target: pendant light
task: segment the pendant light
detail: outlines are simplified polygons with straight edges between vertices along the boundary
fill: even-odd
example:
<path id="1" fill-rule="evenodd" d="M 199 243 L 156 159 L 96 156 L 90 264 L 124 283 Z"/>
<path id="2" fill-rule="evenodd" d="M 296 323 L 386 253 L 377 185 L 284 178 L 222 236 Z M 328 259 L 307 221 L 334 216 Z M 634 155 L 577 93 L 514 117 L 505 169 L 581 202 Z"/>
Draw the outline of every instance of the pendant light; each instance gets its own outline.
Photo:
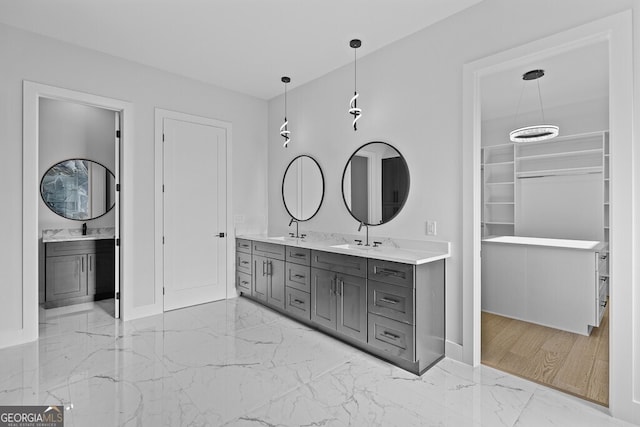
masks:
<path id="1" fill-rule="evenodd" d="M 358 121 L 362 114 L 362 109 L 357 107 L 357 98 L 359 97 L 359 93 L 357 91 L 357 64 L 356 51 L 361 45 L 361 40 L 357 39 L 351 39 L 349 46 L 354 49 L 354 95 L 351 99 L 349 103 L 350 108 L 348 109 L 349 114 L 353 115 L 353 120 L 352 124 L 354 131 L 357 131 L 357 126 L 356 122 Z"/>
<path id="2" fill-rule="evenodd" d="M 545 124 L 535 125 L 518 128 L 510 132 L 510 140 L 513 142 L 528 142 L 548 140 L 556 137 L 559 133 L 559 127 L 554 125 Z M 540 88 L 540 83 L 539 79 L 545 75 L 544 70 L 538 69 L 526 72 L 522 77 L 524 82 L 533 80 L 536 80 L 537 84 L 539 104 L 542 118 L 542 123 L 545 123 L 545 119 Z M 523 85 L 516 113 L 516 124 L 525 84 L 523 82 Z"/>
<path id="3" fill-rule="evenodd" d="M 288 130 L 287 109 L 287 85 L 291 80 L 288 76 L 284 76 L 280 78 L 284 85 L 284 121 L 280 128 L 280 134 L 284 139 L 284 143 L 282 147 L 287 148 L 288 144 L 290 141 L 290 131 Z"/>

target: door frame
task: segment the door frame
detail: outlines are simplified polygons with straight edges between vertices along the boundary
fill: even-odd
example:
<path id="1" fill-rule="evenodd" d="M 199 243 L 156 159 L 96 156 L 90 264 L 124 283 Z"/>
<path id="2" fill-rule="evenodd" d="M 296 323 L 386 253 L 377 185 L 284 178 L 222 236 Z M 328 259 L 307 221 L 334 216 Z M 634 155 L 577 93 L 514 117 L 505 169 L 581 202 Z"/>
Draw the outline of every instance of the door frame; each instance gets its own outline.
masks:
<path id="1" fill-rule="evenodd" d="M 475 367 L 480 364 L 481 352 L 481 216 L 480 212 L 481 182 L 480 164 L 481 130 L 480 81 L 482 76 L 503 69 L 511 68 L 519 63 L 562 53 L 578 47 L 604 41 L 609 45 L 609 113 L 611 173 L 610 190 L 611 205 L 610 210 L 610 245 L 612 253 L 610 271 L 613 285 L 611 291 L 613 309 L 610 318 L 610 376 L 609 380 L 610 402 L 609 408 L 612 416 L 632 421 L 640 411 L 640 402 L 634 399 L 634 382 L 640 381 L 640 366 L 634 345 L 634 320 L 638 321 L 639 309 L 634 307 L 634 288 L 637 284 L 637 271 L 632 260 L 638 257 L 634 242 L 638 237 L 638 230 L 634 230 L 633 208 L 639 201 L 634 195 L 634 181 L 633 164 L 634 160 L 633 139 L 633 78 L 632 11 L 626 11 L 466 64 L 463 71 L 463 136 L 462 151 L 463 181 L 463 305 L 462 310 L 463 338 L 462 359 Z"/>
<path id="2" fill-rule="evenodd" d="M 233 282 L 234 276 L 234 257 L 229 255 L 234 253 L 234 244 L 235 234 L 232 221 L 232 139 L 232 123 L 226 121 L 169 110 L 159 108 L 155 108 L 155 175 L 154 179 L 155 207 L 155 228 L 154 232 L 155 238 L 154 248 L 155 270 L 155 304 L 160 312 L 164 311 L 163 296 L 164 273 L 163 246 L 162 240 L 163 234 L 163 199 L 162 195 L 163 175 L 163 152 L 162 148 L 163 138 L 163 119 L 171 119 L 221 128 L 225 130 L 226 136 L 226 193 L 225 197 L 226 205 L 226 223 L 225 237 L 226 241 L 225 248 L 227 254 L 224 275 L 226 294 L 227 299 L 237 295 Z"/>
<path id="3" fill-rule="evenodd" d="M 129 265 L 122 260 L 127 249 L 125 235 L 130 235 L 127 231 L 132 224 L 122 218 L 132 218 L 131 208 L 132 204 L 124 190 L 130 182 L 131 172 L 124 161 L 127 150 L 128 135 L 133 135 L 133 105 L 129 102 L 24 80 L 23 85 L 23 229 L 22 267 L 23 281 L 23 320 L 22 339 L 18 338 L 11 345 L 38 339 L 38 276 L 39 272 L 38 253 L 39 238 L 38 231 L 38 208 L 40 200 L 40 178 L 38 170 L 39 164 L 39 100 L 45 98 L 71 102 L 109 110 L 120 113 L 121 134 L 120 143 L 120 158 L 115 160 L 121 164 L 117 167 L 122 175 L 118 177 L 122 190 L 120 194 L 120 237 L 121 241 L 119 267 L 121 316 L 125 319 L 131 303 L 125 297 L 125 285 L 131 275 Z"/>

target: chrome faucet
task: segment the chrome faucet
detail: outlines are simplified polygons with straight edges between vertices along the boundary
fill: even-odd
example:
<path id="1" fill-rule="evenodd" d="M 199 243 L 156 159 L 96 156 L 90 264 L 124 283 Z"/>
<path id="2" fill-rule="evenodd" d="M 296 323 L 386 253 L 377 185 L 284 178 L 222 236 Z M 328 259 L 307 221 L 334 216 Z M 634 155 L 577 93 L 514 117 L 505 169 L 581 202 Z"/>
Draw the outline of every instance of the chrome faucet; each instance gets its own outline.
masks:
<path id="1" fill-rule="evenodd" d="M 364 246 L 370 246 L 369 241 L 369 228 L 368 230 L 369 225 L 364 223 L 362 220 L 358 228 L 358 232 L 360 232 L 363 226 L 366 227 L 366 242 Z"/>
<path id="2" fill-rule="evenodd" d="M 296 231 L 295 235 L 292 233 L 291 232 L 289 233 L 291 237 L 299 238 L 299 228 L 298 230 L 299 222 L 295 218 L 291 218 L 289 225 L 290 227 L 295 221 L 296 227 Z"/>

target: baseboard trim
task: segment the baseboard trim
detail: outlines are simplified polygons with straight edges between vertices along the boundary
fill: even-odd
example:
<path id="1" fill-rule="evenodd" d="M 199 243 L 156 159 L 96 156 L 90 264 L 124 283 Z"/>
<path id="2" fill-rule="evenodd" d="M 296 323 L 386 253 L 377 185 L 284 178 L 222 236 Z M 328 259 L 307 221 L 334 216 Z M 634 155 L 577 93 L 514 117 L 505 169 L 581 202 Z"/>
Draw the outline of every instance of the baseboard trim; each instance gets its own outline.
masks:
<path id="1" fill-rule="evenodd" d="M 453 359 L 462 363 L 465 363 L 463 359 L 463 346 L 448 340 L 445 340 L 445 353 L 446 357 Z"/>

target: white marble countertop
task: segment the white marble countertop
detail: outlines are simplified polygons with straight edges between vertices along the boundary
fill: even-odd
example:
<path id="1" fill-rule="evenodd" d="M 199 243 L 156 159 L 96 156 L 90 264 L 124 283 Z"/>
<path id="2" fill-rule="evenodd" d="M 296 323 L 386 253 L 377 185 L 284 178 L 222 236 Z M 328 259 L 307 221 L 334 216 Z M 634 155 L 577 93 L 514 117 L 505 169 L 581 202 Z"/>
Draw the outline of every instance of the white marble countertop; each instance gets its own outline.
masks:
<path id="1" fill-rule="evenodd" d="M 315 233 L 304 238 L 297 238 L 278 236 L 270 236 L 262 234 L 246 235 L 237 235 L 236 238 L 279 244 L 329 252 L 410 264 L 417 265 L 444 259 L 450 258 L 450 242 L 438 241 L 414 241 L 384 238 L 381 245 L 375 248 L 371 246 L 367 247 L 358 245 L 346 236 Z M 370 243 L 378 239 L 370 238 Z"/>
<path id="2" fill-rule="evenodd" d="M 45 229 L 42 233 L 42 239 L 43 243 L 56 242 L 75 241 L 90 240 L 111 239 L 115 239 L 115 227 L 105 227 L 103 228 L 87 228 L 87 235 L 82 235 L 82 228 L 72 229 Z"/>
<path id="3" fill-rule="evenodd" d="M 606 248 L 606 243 L 598 241 L 565 239 L 545 238 L 518 236 L 491 236 L 493 237 L 483 238 L 481 242 L 494 243 L 499 243 L 525 245 L 540 246 L 574 249 L 599 251 Z"/>

